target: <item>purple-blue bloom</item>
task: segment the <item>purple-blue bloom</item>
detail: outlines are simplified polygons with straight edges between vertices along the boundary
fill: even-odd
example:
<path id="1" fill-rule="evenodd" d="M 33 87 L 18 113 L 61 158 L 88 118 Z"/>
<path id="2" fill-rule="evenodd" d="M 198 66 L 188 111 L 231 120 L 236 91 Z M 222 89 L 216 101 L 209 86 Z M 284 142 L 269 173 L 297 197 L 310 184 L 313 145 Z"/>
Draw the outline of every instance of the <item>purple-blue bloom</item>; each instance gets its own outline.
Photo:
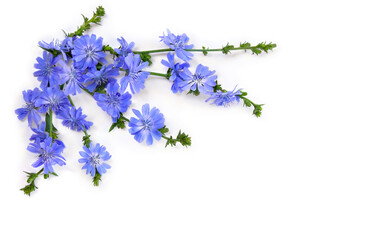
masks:
<path id="1" fill-rule="evenodd" d="M 134 135 L 134 139 L 140 143 L 146 139 L 147 145 L 152 145 L 153 141 L 153 137 L 158 141 L 162 138 L 162 133 L 158 130 L 164 127 L 165 120 L 163 115 L 158 109 L 154 107 L 150 110 L 149 104 L 142 105 L 142 113 L 135 109 L 132 110 L 134 114 L 139 118 L 133 118 L 135 117 L 130 118 L 129 127 L 130 127 L 129 132 Z"/>
<path id="2" fill-rule="evenodd" d="M 84 82 L 82 71 L 78 70 L 79 69 L 74 68 L 73 63 L 68 66 L 65 64 L 63 64 L 63 70 L 61 74 L 60 74 L 63 83 L 66 83 L 64 90 L 65 95 L 73 94 L 71 95 L 76 95 L 76 93 L 81 93 L 81 87 L 83 87 L 82 83 Z"/>
<path id="3" fill-rule="evenodd" d="M 116 77 L 119 75 L 119 69 L 114 67 L 113 63 L 107 66 L 105 65 L 99 70 L 95 69 L 97 68 L 92 68 L 92 69 L 88 71 L 84 77 L 85 81 L 84 79 L 85 84 L 89 84 L 89 85 L 85 87 L 91 92 L 95 91 L 95 89 L 99 86 L 104 85 L 108 83 L 113 83 L 117 81 Z"/>
<path id="4" fill-rule="evenodd" d="M 186 34 L 178 35 L 172 34 L 167 28 L 167 37 L 164 33 L 163 36 L 160 36 L 161 40 L 162 41 L 173 50 L 175 50 L 175 52 L 179 58 L 186 62 L 190 61 L 193 56 L 194 55 L 190 52 L 186 51 L 185 49 L 192 49 L 194 44 L 188 45 L 185 44 L 189 41 L 189 39 Z"/>
<path id="5" fill-rule="evenodd" d="M 60 111 L 68 111 L 71 106 L 71 105 L 67 97 L 62 90 L 59 89 L 59 87 L 49 87 L 45 89 L 44 89 L 42 93 L 38 99 L 36 100 L 35 105 L 40 108 L 40 112 L 43 113 L 47 112 L 50 108 L 56 113 Z"/>
<path id="6" fill-rule="evenodd" d="M 123 37 L 120 38 L 117 39 L 117 40 L 120 44 L 120 48 L 115 48 L 114 50 L 119 56 L 116 60 L 116 67 L 122 67 L 125 65 L 124 58 L 130 53 L 132 53 L 132 49 L 134 46 L 135 45 L 134 42 L 130 42 L 129 45 Z"/>
<path id="7" fill-rule="evenodd" d="M 236 90 L 237 85 L 232 91 L 228 91 L 224 92 L 220 90 L 216 90 L 218 91 L 211 94 L 211 96 L 205 101 L 207 102 L 211 100 L 213 100 L 212 104 L 214 104 L 218 106 L 227 106 L 234 102 L 239 102 L 240 98 L 239 95 L 241 95 L 240 89 Z"/>
<path id="8" fill-rule="evenodd" d="M 74 49 L 71 51 L 73 58 L 76 67 L 82 70 L 89 68 L 95 67 L 99 62 L 105 63 L 106 53 L 102 51 L 103 46 L 102 42 L 103 40 L 102 36 L 96 39 L 96 35 L 92 34 L 91 36 L 87 35 L 84 35 L 74 41 Z"/>
<path id="9" fill-rule="evenodd" d="M 68 37 L 63 40 L 64 41 L 55 40 L 53 39 L 50 43 L 44 42 L 46 41 L 41 41 L 38 43 L 41 48 L 49 50 L 55 50 L 61 52 L 63 58 L 66 62 L 68 60 L 67 55 L 66 53 L 70 51 L 73 47 L 73 39 L 70 37 Z"/>
<path id="10" fill-rule="evenodd" d="M 28 125 L 32 127 L 33 121 L 37 127 L 40 121 L 41 121 L 41 117 L 39 114 L 39 109 L 35 104 L 36 100 L 40 97 L 41 91 L 37 88 L 36 88 L 32 90 L 23 91 L 23 98 L 25 102 L 25 106 L 21 108 L 16 109 L 15 112 L 18 116 L 17 116 L 19 120 L 23 120 L 24 118 L 28 117 Z"/>
<path id="11" fill-rule="evenodd" d="M 38 139 L 36 142 L 32 143 L 31 142 L 27 148 L 30 152 L 38 154 L 38 160 L 33 163 L 32 165 L 35 169 L 43 165 L 44 171 L 43 169 L 44 174 L 54 173 L 53 165 L 57 164 L 61 166 L 65 165 L 65 158 L 61 155 L 64 148 L 64 146 L 60 145 L 53 141 L 51 137 L 47 137 L 46 139 L 42 140 Z"/>
<path id="12" fill-rule="evenodd" d="M 216 86 L 217 75 L 214 75 L 216 71 L 210 71 L 208 67 L 199 64 L 196 69 L 196 73 L 192 75 L 188 68 L 184 69 L 180 75 L 183 79 L 185 81 L 178 84 L 178 85 L 184 89 L 189 89 L 193 91 L 199 90 L 200 93 L 206 94 L 210 94 L 213 92 L 214 86 Z"/>
<path id="13" fill-rule="evenodd" d="M 111 158 L 111 155 L 107 152 L 105 147 L 99 144 L 93 145 L 91 142 L 88 149 L 87 146 L 83 146 L 84 151 L 80 151 L 79 154 L 80 154 L 82 158 L 78 159 L 79 163 L 84 163 L 84 165 L 81 169 L 86 169 L 86 174 L 91 173 L 92 177 L 94 177 L 97 169 L 97 172 L 102 175 L 106 173 L 107 169 L 111 169 L 111 166 L 104 162 Z"/>
<path id="14" fill-rule="evenodd" d="M 56 65 L 60 59 L 59 57 L 55 57 L 50 53 L 44 50 L 43 54 L 43 58 L 39 57 L 37 59 L 36 58 L 37 62 L 34 66 L 38 70 L 34 72 L 34 76 L 40 81 L 41 81 L 41 88 L 52 87 L 62 84 L 62 82 L 59 76 L 62 70 L 59 66 L 56 66 Z"/>
<path id="15" fill-rule="evenodd" d="M 93 124 L 94 123 L 85 120 L 87 116 L 84 114 L 82 114 L 82 110 L 81 108 L 75 109 L 75 107 L 71 107 L 69 111 L 62 111 L 57 114 L 57 118 L 63 120 L 62 123 L 64 126 L 68 127 L 72 130 L 77 131 L 88 130 Z"/>
<path id="16" fill-rule="evenodd" d="M 131 104 L 131 96 L 132 95 L 127 92 L 122 94 L 118 91 L 119 89 L 119 85 L 117 82 L 113 82 L 115 83 L 108 84 L 106 89 L 107 89 L 106 94 L 96 93 L 94 95 L 95 100 L 97 101 L 97 105 L 104 111 L 112 117 L 113 122 L 117 122 L 117 120 L 120 116 L 120 113 L 122 113 L 126 112 L 128 108 Z"/>
<path id="17" fill-rule="evenodd" d="M 46 132 L 46 124 L 43 120 L 38 127 L 37 125 L 37 128 L 32 128 L 33 133 L 29 140 L 32 141 L 34 141 L 34 143 L 38 142 L 43 141 L 50 135 L 48 134 L 50 133 Z M 59 145 L 65 147 L 64 143 L 61 141 L 57 139 L 53 140 Z"/>
<path id="18" fill-rule="evenodd" d="M 170 53 L 168 53 L 167 56 L 168 61 L 164 60 L 161 61 L 162 64 L 167 67 L 171 70 L 171 75 L 169 79 L 169 80 L 173 82 L 171 89 L 171 90 L 173 93 L 182 92 L 183 90 L 180 86 L 183 81 L 182 77 L 180 75 L 184 70 L 189 68 L 189 63 L 185 63 L 179 64 L 181 63 L 175 63 L 174 59 L 175 55 Z"/>
<path id="19" fill-rule="evenodd" d="M 119 91 L 124 92 L 129 84 L 130 88 L 130 89 L 132 93 L 133 94 L 138 93 L 140 90 L 145 88 L 144 84 L 146 79 L 149 75 L 149 72 L 141 71 L 148 66 L 148 62 L 145 62 L 141 61 L 141 59 L 140 55 L 136 54 L 137 55 L 129 54 L 125 59 L 125 64 L 128 70 L 128 75 L 124 77 L 120 80 L 121 90 Z"/>

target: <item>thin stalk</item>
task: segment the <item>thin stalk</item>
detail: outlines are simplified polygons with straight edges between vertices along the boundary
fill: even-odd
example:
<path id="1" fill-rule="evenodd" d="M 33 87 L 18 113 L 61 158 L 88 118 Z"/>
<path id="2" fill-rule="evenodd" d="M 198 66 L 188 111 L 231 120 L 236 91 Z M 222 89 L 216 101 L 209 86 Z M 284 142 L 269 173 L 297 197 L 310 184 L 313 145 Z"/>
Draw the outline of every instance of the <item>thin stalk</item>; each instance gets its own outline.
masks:
<path id="1" fill-rule="evenodd" d="M 49 121 L 50 119 L 49 124 L 49 136 L 52 137 L 53 137 L 52 132 L 53 129 L 52 124 L 52 110 L 50 107 L 49 112 Z"/>
<path id="2" fill-rule="evenodd" d="M 151 74 L 150 75 L 158 76 L 162 77 L 167 78 L 168 75 L 163 73 L 151 72 L 147 71 Z"/>

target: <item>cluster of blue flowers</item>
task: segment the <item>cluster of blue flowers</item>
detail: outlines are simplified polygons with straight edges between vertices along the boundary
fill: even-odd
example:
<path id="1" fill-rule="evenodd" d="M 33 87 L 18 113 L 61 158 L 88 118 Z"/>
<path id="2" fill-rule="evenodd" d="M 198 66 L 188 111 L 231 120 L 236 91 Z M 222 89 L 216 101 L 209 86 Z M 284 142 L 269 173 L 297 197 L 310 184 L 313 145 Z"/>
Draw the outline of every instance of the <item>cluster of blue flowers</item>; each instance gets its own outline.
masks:
<path id="1" fill-rule="evenodd" d="M 67 162 L 62 155 L 65 147 L 64 143 L 58 139 L 57 129 L 53 122 L 53 116 L 62 121 L 62 125 L 74 131 L 83 132 L 83 151 L 78 152 L 81 157 L 78 162 L 84 164 L 82 168 L 93 177 L 93 183 L 97 186 L 103 174 L 112 167 L 106 162 L 112 157 L 100 143 L 94 144 L 87 132 L 94 123 L 88 121 L 81 107 L 76 108 L 71 96 L 85 92 L 93 97 L 99 107 L 110 116 L 112 123 L 110 131 L 116 127 L 122 129 L 128 126 L 129 132 L 138 143 L 144 142 L 148 145 L 163 138 L 167 140 L 166 145 L 175 146 L 177 142 L 185 146 L 191 146 L 191 138 L 187 135 L 180 131 L 176 138 L 166 136 L 168 129 L 165 125 L 165 119 L 160 110 L 147 104 L 142 105 L 142 111 L 131 109 L 135 116 L 129 119 L 124 116 L 132 104 L 133 95 L 140 93 L 145 87 L 145 81 L 150 75 L 163 76 L 173 83 L 171 89 L 173 93 L 180 93 L 186 91 L 195 95 L 204 94 L 210 96 L 207 100 L 218 106 L 226 106 L 234 102 L 239 102 L 241 98 L 247 106 L 261 107 L 246 98 L 246 94 L 241 89 L 229 91 L 223 90 L 217 81 L 217 75 L 207 67 L 199 64 L 193 74 L 189 63 L 194 56 L 190 51 L 197 51 L 192 44 L 188 44 L 189 39 L 186 34 L 176 35 L 168 31 L 160 37 L 162 42 L 170 48 L 151 51 L 134 51 L 134 42 L 128 42 L 122 37 L 118 38 L 119 48 L 114 48 L 103 44 L 103 38 L 94 34 L 84 35 L 84 31 L 90 28 L 90 23 L 99 23 L 105 13 L 103 7 L 98 7 L 92 19 L 85 18 L 82 26 L 75 32 L 67 35 L 62 41 L 56 40 L 49 42 L 39 41 L 39 46 L 43 49 L 42 56 L 36 59 L 34 75 L 40 83 L 37 89 L 23 91 L 24 106 L 15 110 L 19 120 L 27 119 L 29 126 L 33 133 L 30 138 L 31 142 L 27 148 L 31 152 L 37 154 L 37 159 L 31 166 L 40 169 L 37 173 L 29 173 L 28 184 L 23 190 L 28 196 L 36 187 L 33 182 L 43 172 L 45 179 L 51 174 L 56 175 L 54 165 L 64 166 Z M 167 74 L 150 72 L 146 70 L 150 63 L 151 53 L 167 51 L 167 59 L 160 62 L 168 68 Z M 255 51 L 265 50 L 266 45 L 252 47 L 246 43 L 238 49 L 228 45 L 221 50 L 225 53 L 231 50 L 244 49 Z M 208 50 L 201 50 L 205 55 Z M 175 55 L 180 60 L 175 62 Z"/>
<path id="2" fill-rule="evenodd" d="M 168 53 L 167 54 L 167 60 L 162 59 L 161 63 L 168 68 L 170 75 L 169 79 L 172 83 L 171 91 L 174 93 L 180 93 L 184 91 L 188 91 L 197 95 L 201 93 L 210 96 L 206 101 L 212 100 L 212 103 L 221 106 L 227 106 L 234 102 L 239 102 L 242 89 L 230 91 L 223 91 L 215 88 L 217 84 L 217 75 L 215 75 L 215 71 L 211 71 L 208 67 L 201 64 L 197 65 L 195 73 L 191 73 L 189 61 L 190 61 L 194 55 L 184 49 L 192 49 L 194 45 L 185 45 L 189 40 L 186 34 L 184 34 L 177 36 L 173 34 L 168 30 L 168 35 L 161 36 L 161 40 L 173 50 L 174 50 L 176 54 Z M 175 62 L 175 55 L 184 62 L 179 62 Z"/>

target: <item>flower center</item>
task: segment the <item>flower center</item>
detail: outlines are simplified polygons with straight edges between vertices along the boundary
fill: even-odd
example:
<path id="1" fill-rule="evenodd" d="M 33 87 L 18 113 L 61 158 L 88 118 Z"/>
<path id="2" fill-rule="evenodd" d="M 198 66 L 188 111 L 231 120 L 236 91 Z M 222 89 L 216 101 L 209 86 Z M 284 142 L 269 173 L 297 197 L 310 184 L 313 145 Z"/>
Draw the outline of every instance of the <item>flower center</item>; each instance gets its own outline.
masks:
<path id="1" fill-rule="evenodd" d="M 92 165 L 95 165 L 96 166 L 100 164 L 100 159 L 101 161 L 99 154 L 93 154 L 91 157 L 91 161 Z"/>
<path id="2" fill-rule="evenodd" d="M 109 95 L 108 103 L 114 106 L 115 107 L 119 105 L 120 105 L 121 101 L 120 100 L 120 95 L 121 97 L 120 93 L 116 93 L 115 95 Z"/>
<path id="3" fill-rule="evenodd" d="M 204 77 L 199 74 L 194 74 L 193 79 L 194 82 L 198 85 L 202 84 L 202 82 L 204 78 Z"/>
<path id="4" fill-rule="evenodd" d="M 51 154 L 45 151 L 42 151 L 44 152 L 40 154 L 40 158 L 42 159 L 43 163 L 48 162 L 51 158 Z"/>
<path id="5" fill-rule="evenodd" d="M 92 46 L 88 46 L 86 50 L 87 57 L 91 57 L 91 59 L 94 55 L 95 51 Z"/>
<path id="6" fill-rule="evenodd" d="M 142 121 L 143 129 L 146 130 L 150 130 L 151 126 L 153 125 L 151 119 L 149 118 L 147 119 L 143 119 Z"/>

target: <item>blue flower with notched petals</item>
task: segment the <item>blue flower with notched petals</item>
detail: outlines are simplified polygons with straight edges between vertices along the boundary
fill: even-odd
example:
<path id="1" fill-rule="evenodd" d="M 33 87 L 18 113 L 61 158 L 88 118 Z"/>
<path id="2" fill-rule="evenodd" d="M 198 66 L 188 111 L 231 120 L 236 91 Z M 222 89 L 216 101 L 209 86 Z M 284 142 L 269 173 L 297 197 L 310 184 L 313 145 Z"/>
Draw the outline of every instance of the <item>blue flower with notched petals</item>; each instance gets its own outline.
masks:
<path id="1" fill-rule="evenodd" d="M 83 83 L 84 80 L 82 71 L 78 69 L 74 68 L 73 64 L 68 65 L 64 64 L 63 65 L 63 70 L 60 76 L 62 78 L 62 82 L 66 84 L 64 88 L 64 92 L 66 95 L 73 94 L 71 95 L 76 95 L 76 93 L 81 93 L 81 87 L 83 87 L 82 83 Z"/>
<path id="2" fill-rule="evenodd" d="M 87 116 L 84 114 L 82 114 L 82 110 L 81 108 L 75 109 L 75 107 L 71 107 L 69 111 L 62 111 L 57 114 L 57 118 L 63 120 L 62 123 L 64 126 L 68 127 L 72 130 L 77 131 L 88 130 L 93 124 L 94 123 L 85 120 Z"/>
<path id="3" fill-rule="evenodd" d="M 134 108 L 133 112 L 138 118 L 131 117 L 128 126 L 130 127 L 129 132 L 133 135 L 135 140 L 141 143 L 146 139 L 147 145 L 152 145 L 153 141 L 153 137 L 158 141 L 162 138 L 162 133 L 158 130 L 164 127 L 165 120 L 163 115 L 158 109 L 154 107 L 150 110 L 149 104 L 142 105 L 142 113 Z"/>
<path id="4" fill-rule="evenodd" d="M 53 39 L 50 43 L 43 41 L 38 42 L 39 46 L 44 49 L 47 50 L 54 50 L 59 51 L 62 55 L 63 59 L 66 61 L 68 60 L 67 55 L 66 53 L 70 51 L 73 47 L 73 41 L 72 37 L 67 37 L 62 41 Z"/>
<path id="5" fill-rule="evenodd" d="M 119 70 L 118 68 L 114 68 L 114 64 L 111 64 L 107 66 L 104 65 L 99 71 L 95 68 L 92 69 L 85 74 L 84 79 L 84 83 L 89 85 L 85 87 L 91 92 L 95 91 L 96 88 L 102 85 L 104 85 L 108 83 L 113 83 L 117 81 L 116 77 L 119 75 Z"/>
<path id="6" fill-rule="evenodd" d="M 193 74 L 188 70 L 190 69 L 184 69 L 182 73 L 180 75 L 183 79 L 185 81 L 178 83 L 178 86 L 184 89 L 189 89 L 193 91 L 197 91 L 197 90 L 201 93 L 205 94 L 209 94 L 213 92 L 214 86 L 216 86 L 217 75 L 214 75 L 216 71 L 210 71 L 208 67 L 199 64 L 196 69 L 196 70 L 195 74 L 191 75 Z"/>
<path id="7" fill-rule="evenodd" d="M 149 75 L 149 72 L 141 71 L 148 66 L 148 62 L 145 62 L 141 61 L 140 55 L 136 54 L 137 55 L 129 54 L 125 59 L 125 64 L 128 70 L 128 74 L 120 80 L 121 90 L 119 91 L 124 92 L 129 84 L 130 88 L 130 89 L 133 95 L 139 92 L 140 90 L 145 88 L 144 84 L 146 79 Z"/>
<path id="8" fill-rule="evenodd" d="M 40 108 L 40 113 L 44 113 L 51 109 L 56 113 L 60 111 L 68 111 L 71 106 L 71 105 L 67 97 L 62 90 L 59 89 L 59 87 L 51 87 L 44 89 L 39 98 L 36 100 L 35 105 Z"/>
<path id="9" fill-rule="evenodd" d="M 48 134 L 50 133 L 46 132 L 46 124 L 43 120 L 38 127 L 37 125 L 37 128 L 32 128 L 33 133 L 29 140 L 32 141 L 34 141 L 34 143 L 38 142 L 43 141 L 50 135 Z M 53 140 L 59 145 L 65 147 L 64 143 L 61 141 L 57 139 Z"/>
<path id="10" fill-rule="evenodd" d="M 173 50 L 175 50 L 175 52 L 179 58 L 186 62 L 190 61 L 193 56 L 194 55 L 190 52 L 186 51 L 186 49 L 191 49 L 193 48 L 193 44 L 189 45 L 186 45 L 189 40 L 189 39 L 186 34 L 178 35 L 172 34 L 167 28 L 167 37 L 164 33 L 163 36 L 160 36 L 161 40 L 162 41 Z"/>
<path id="11" fill-rule="evenodd" d="M 79 159 L 79 163 L 84 163 L 84 165 L 81 169 L 86 169 L 86 174 L 91 173 L 92 177 L 94 177 L 96 172 L 96 171 L 102 175 L 106 173 L 107 169 L 111 169 L 111 166 L 104 162 L 110 160 L 111 156 L 106 150 L 105 146 L 100 146 L 100 144 L 92 145 L 94 144 L 90 143 L 88 148 L 87 146 L 83 146 L 84 151 L 80 151 L 79 154 L 83 157 Z"/>
<path id="12" fill-rule="evenodd" d="M 132 53 L 132 48 L 133 48 L 135 44 L 134 42 L 130 42 L 129 45 L 123 37 L 119 38 L 117 40 L 120 44 L 120 48 L 115 48 L 114 50 L 119 56 L 116 60 L 116 67 L 123 67 L 125 64 L 124 60 L 126 56 L 130 53 Z"/>
<path id="13" fill-rule="evenodd" d="M 74 49 L 71 51 L 73 58 L 76 67 L 82 70 L 89 68 L 95 67 L 99 62 L 105 63 L 106 53 L 102 51 L 103 45 L 102 43 L 103 39 L 102 37 L 96 38 L 96 35 L 92 34 L 91 36 L 87 35 L 84 35 L 74 41 Z"/>
<path id="14" fill-rule="evenodd" d="M 57 57 L 54 58 L 53 54 L 49 53 L 45 50 L 43 53 L 43 58 L 39 57 L 36 59 L 38 63 L 34 64 L 34 66 L 38 70 L 34 72 L 34 76 L 40 81 L 41 81 L 41 88 L 52 87 L 62 84 L 62 82 L 59 75 L 62 71 L 61 67 L 60 67 L 56 65 L 60 59 Z"/>
<path id="15" fill-rule="evenodd" d="M 35 104 L 41 93 L 41 91 L 37 88 L 36 88 L 32 90 L 23 91 L 23 98 L 25 102 L 25 106 L 21 108 L 16 109 L 15 112 L 18 116 L 17 116 L 19 120 L 24 120 L 27 116 L 28 120 L 28 125 L 32 127 L 33 121 L 37 127 L 40 121 L 41 121 L 41 117 L 39 114 L 39 109 Z"/>
<path id="16" fill-rule="evenodd" d="M 120 113 L 122 113 L 126 112 L 128 108 L 131 104 L 131 96 L 132 95 L 127 92 L 122 94 L 118 91 L 119 89 L 119 85 L 117 82 L 113 82 L 115 83 L 108 84 L 106 89 L 107 89 L 106 94 L 96 93 L 94 95 L 95 100 L 97 101 L 97 105 L 104 111 L 109 115 L 112 117 L 113 122 L 117 122 L 117 120 L 120 116 Z"/>
<path id="17" fill-rule="evenodd" d="M 228 91 L 224 92 L 220 90 L 218 90 L 210 95 L 212 96 L 210 97 L 205 101 L 207 102 L 211 100 L 213 101 L 212 104 L 214 104 L 218 106 L 227 106 L 234 102 L 239 102 L 240 98 L 239 95 L 241 95 L 240 89 L 236 90 L 237 85 L 232 91 Z"/>
<path id="18" fill-rule="evenodd" d="M 53 141 L 51 137 L 47 137 L 46 139 L 42 140 L 38 139 L 36 142 L 32 143 L 31 142 L 27 148 L 30 152 L 38 154 L 38 160 L 33 163 L 32 165 L 35 169 L 43 165 L 43 169 L 44 174 L 54 173 L 53 165 L 57 164 L 61 166 L 65 165 L 65 158 L 61 155 L 63 151 L 64 147 L 64 146 L 60 145 Z"/>
<path id="19" fill-rule="evenodd" d="M 190 65 L 188 63 L 184 63 L 180 64 L 181 63 L 175 63 L 174 59 L 175 55 L 170 53 L 167 54 L 167 60 L 169 61 L 163 60 L 161 62 L 162 64 L 170 69 L 170 73 L 171 75 L 169 79 L 169 80 L 173 82 L 171 89 L 171 90 L 173 93 L 182 92 L 183 90 L 179 85 L 183 82 L 183 78 L 179 75 L 185 70 L 183 69 L 188 69 Z"/>

